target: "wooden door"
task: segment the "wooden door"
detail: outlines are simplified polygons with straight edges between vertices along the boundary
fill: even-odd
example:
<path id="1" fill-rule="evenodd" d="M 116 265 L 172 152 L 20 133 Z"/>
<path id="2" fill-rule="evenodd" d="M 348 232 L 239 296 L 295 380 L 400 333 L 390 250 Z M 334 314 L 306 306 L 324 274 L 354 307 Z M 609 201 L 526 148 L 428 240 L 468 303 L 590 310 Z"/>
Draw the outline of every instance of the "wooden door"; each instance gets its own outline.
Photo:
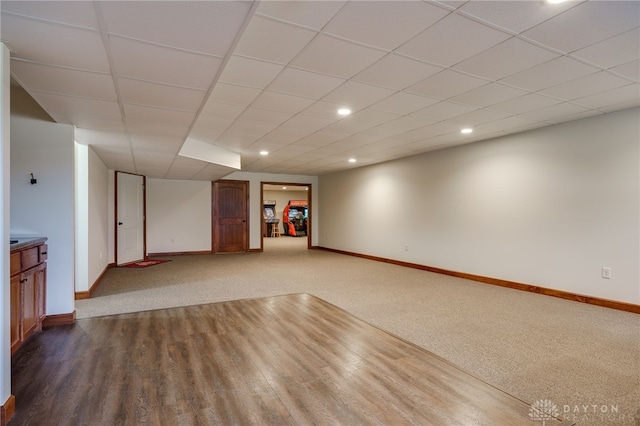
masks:
<path id="1" fill-rule="evenodd" d="M 213 187 L 213 204 L 212 209 L 213 215 L 212 228 L 213 253 L 227 253 L 248 252 L 248 182 L 244 181 L 232 181 L 222 180 L 214 182 Z"/>
<path id="2" fill-rule="evenodd" d="M 116 254 L 117 264 L 120 265 L 141 260 L 145 258 L 144 211 L 144 177 L 141 176 L 118 172 L 116 175 L 117 184 L 116 185 L 117 194 L 116 201 L 116 230 L 116 244 L 117 250 Z"/>

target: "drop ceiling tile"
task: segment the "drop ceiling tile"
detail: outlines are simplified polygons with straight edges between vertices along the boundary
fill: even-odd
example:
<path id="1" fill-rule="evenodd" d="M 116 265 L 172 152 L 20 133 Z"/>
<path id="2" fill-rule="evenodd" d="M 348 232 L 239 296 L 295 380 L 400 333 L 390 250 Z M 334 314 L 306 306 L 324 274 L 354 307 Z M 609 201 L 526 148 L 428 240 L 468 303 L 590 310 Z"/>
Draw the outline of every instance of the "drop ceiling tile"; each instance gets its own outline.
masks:
<path id="1" fill-rule="evenodd" d="M 340 140 L 347 138 L 350 134 L 349 132 L 340 132 L 328 129 L 324 129 L 309 135 L 299 140 L 296 144 L 301 144 L 305 146 L 318 147 L 333 143 Z"/>
<path id="2" fill-rule="evenodd" d="M 226 64 L 224 70 L 219 79 L 220 82 L 224 82 L 246 86 L 254 87 L 263 89 L 283 70 L 284 66 L 263 61 L 242 57 L 237 55 L 233 55 Z"/>
<path id="3" fill-rule="evenodd" d="M 147 106 L 196 112 L 204 101 L 206 91 L 190 89 L 147 82 L 139 80 L 134 80 L 129 78 L 119 77 L 117 81 L 119 86 L 121 98 L 124 103 L 130 103 Z"/>
<path id="4" fill-rule="evenodd" d="M 370 108 L 377 110 L 401 114 L 408 114 L 439 102 L 439 100 L 437 99 L 416 95 L 404 92 L 398 92 L 372 105 Z"/>
<path id="5" fill-rule="evenodd" d="M 448 14 L 448 11 L 424 2 L 408 2 L 379 1 L 375 2 L 348 2 L 326 26 L 322 31 L 364 44 L 383 48 L 388 50 L 392 50 L 413 37 Z"/>
<path id="6" fill-rule="evenodd" d="M 528 42 L 515 38 L 511 38 L 476 55 L 454 66 L 453 69 L 459 70 L 464 72 L 488 79 L 497 80 L 524 70 L 530 67 L 541 64 L 555 58 L 559 57 L 559 55 L 542 48 L 535 46 Z"/>
<path id="7" fill-rule="evenodd" d="M 319 130 L 335 122 L 335 119 L 330 119 L 299 114 L 286 121 L 283 125 L 289 127 L 306 129 L 314 131 Z"/>
<path id="8" fill-rule="evenodd" d="M 202 141 L 212 143 L 219 137 L 232 125 L 234 120 L 216 117 L 210 117 L 203 120 L 198 120 L 193 127 L 189 135 L 189 137 Z"/>
<path id="9" fill-rule="evenodd" d="M 628 78 L 640 83 L 640 60 L 635 60 L 619 66 L 610 69 L 617 74 Z"/>
<path id="10" fill-rule="evenodd" d="M 195 119 L 195 112 L 181 111 L 170 110 L 126 103 L 122 103 L 127 121 L 145 123 L 160 124 L 160 125 L 164 124 L 172 126 L 190 126 Z"/>
<path id="11" fill-rule="evenodd" d="M 346 106 L 351 107 L 353 105 L 345 105 L 340 103 L 324 101 L 321 100 L 316 102 L 304 110 L 302 113 L 306 115 L 321 117 L 333 120 L 337 120 L 343 118 L 337 114 L 338 109 Z M 357 110 L 352 110 L 353 113 L 357 112 Z"/>
<path id="12" fill-rule="evenodd" d="M 500 80 L 501 82 L 528 90 L 537 91 L 545 89 L 573 79 L 597 72 L 596 68 L 589 66 L 567 57 L 561 57 L 528 69 Z"/>
<path id="13" fill-rule="evenodd" d="M 348 81 L 324 97 L 324 100 L 332 101 L 346 105 L 353 105 L 361 107 L 365 107 L 377 102 L 395 93 L 395 91 L 393 90 L 382 88 L 352 81 Z"/>
<path id="14" fill-rule="evenodd" d="M 79 143 L 92 146 L 98 145 L 101 146 L 105 146 L 130 147 L 130 138 L 122 131 L 105 131 L 80 128 L 76 128 L 74 132 L 74 139 Z"/>
<path id="15" fill-rule="evenodd" d="M 197 53 L 193 53 L 116 36 L 110 36 L 110 50 L 116 75 L 171 85 L 206 90 L 210 87 L 222 63 L 222 58 Z"/>
<path id="16" fill-rule="evenodd" d="M 615 89 L 576 99 L 573 102 L 583 106 L 596 109 L 601 108 L 605 108 L 609 106 L 622 103 L 635 102 L 640 103 L 640 84 L 636 83 L 632 83 L 625 86 Z"/>
<path id="17" fill-rule="evenodd" d="M 520 33 L 553 17 L 561 13 L 570 8 L 575 6 L 575 2 L 568 2 L 563 4 L 551 5 L 542 2 L 528 1 L 467 1 L 459 10 L 464 13 L 503 28 L 507 29 L 516 33 Z"/>
<path id="18" fill-rule="evenodd" d="M 268 16 L 284 21 L 319 30 L 323 28 L 343 6 L 347 2 L 343 1 L 299 1 L 293 2 L 271 1 L 266 1 L 259 4 L 256 14 Z"/>
<path id="19" fill-rule="evenodd" d="M 15 14 L 32 17 L 48 21 L 58 22 L 75 26 L 99 30 L 99 25 L 94 4 L 90 2 L 60 2 L 38 1 L 3 1 L 1 5 L 2 11 L 2 15 Z"/>
<path id="20" fill-rule="evenodd" d="M 164 124 L 153 124 L 127 121 L 127 127 L 131 135 L 137 137 L 147 136 L 152 137 L 165 137 L 177 140 L 184 141 L 188 134 L 189 126 L 179 126 Z"/>
<path id="21" fill-rule="evenodd" d="M 67 118 L 69 122 L 74 123 L 84 117 L 88 117 L 106 119 L 121 119 L 122 117 L 118 103 L 114 101 L 109 101 L 85 98 L 73 97 L 41 92 L 31 92 L 32 97 L 42 106 L 45 111 L 60 114 Z"/>
<path id="22" fill-rule="evenodd" d="M 628 81 L 603 71 L 592 74 L 540 91 L 540 93 L 565 100 L 571 100 L 623 86 L 629 84 Z"/>
<path id="23" fill-rule="evenodd" d="M 280 126 L 264 136 L 269 140 L 277 140 L 280 144 L 287 143 L 291 143 L 296 141 L 307 136 L 314 131 L 309 129 L 288 127 L 284 126 Z"/>
<path id="24" fill-rule="evenodd" d="M 502 119 L 479 125 L 476 127 L 478 131 L 484 132 L 487 131 L 496 131 L 509 132 L 513 130 L 518 129 L 528 128 L 531 126 L 536 125 L 536 121 L 522 116 L 513 116 Z"/>
<path id="25" fill-rule="evenodd" d="M 105 119 L 90 117 L 85 117 L 85 118 L 76 123 L 75 122 L 76 127 L 88 130 L 94 130 L 107 133 L 111 133 L 115 134 L 120 133 L 125 133 L 124 122 L 120 119 Z"/>
<path id="26" fill-rule="evenodd" d="M 291 68 L 287 68 L 269 85 L 269 90 L 294 95 L 318 99 L 322 97 L 343 83 L 345 79 L 338 78 L 296 69 Z"/>
<path id="27" fill-rule="evenodd" d="M 519 116 L 536 121 L 545 121 L 559 117 L 587 112 L 589 108 L 584 107 L 567 102 L 557 104 L 524 113 Z"/>
<path id="28" fill-rule="evenodd" d="M 403 54 L 435 64 L 446 66 L 451 66 L 487 49 L 509 38 L 510 35 L 458 15 L 451 14 L 430 27 L 418 36 L 399 47 L 396 51 Z"/>
<path id="29" fill-rule="evenodd" d="M 535 93 L 531 93 L 526 95 L 490 106 L 489 109 L 508 114 L 521 114 L 527 112 L 562 103 L 562 101 Z"/>
<path id="30" fill-rule="evenodd" d="M 261 89 L 246 87 L 224 83 L 217 83 L 211 93 L 208 101 L 212 101 L 222 103 L 236 105 L 242 105 L 246 106 L 253 102 L 257 96 L 261 93 Z"/>
<path id="31" fill-rule="evenodd" d="M 363 70 L 384 56 L 386 53 L 380 50 L 373 49 L 321 34 L 312 41 L 308 45 L 289 65 L 303 69 L 337 77 L 348 78 Z"/>
<path id="32" fill-rule="evenodd" d="M 522 90 L 510 87 L 497 83 L 490 83 L 480 87 L 450 98 L 451 101 L 478 107 L 485 107 L 524 95 L 529 92 Z"/>
<path id="33" fill-rule="evenodd" d="M 632 59 L 640 59 L 640 28 L 636 28 L 624 33 L 579 50 L 572 53 L 571 56 L 581 59 L 605 68 L 611 68 L 625 63 Z"/>
<path id="34" fill-rule="evenodd" d="M 488 84 L 487 80 L 477 78 L 469 76 L 450 70 L 445 70 L 422 81 L 409 87 L 404 91 L 424 96 L 436 98 L 444 100 L 473 89 Z"/>
<path id="35" fill-rule="evenodd" d="M 228 119 L 234 119 L 238 117 L 246 108 L 246 106 L 242 105 L 224 104 L 226 103 L 212 102 L 211 101 L 206 103 L 199 116 L 199 120 L 205 119 L 209 117 L 216 117 Z"/>
<path id="36" fill-rule="evenodd" d="M 391 53 L 376 62 L 366 69 L 354 76 L 353 80 L 380 86 L 399 90 L 403 89 L 422 80 L 443 70 L 443 68 L 432 65 Z"/>
<path id="37" fill-rule="evenodd" d="M 434 120 L 445 120 L 474 110 L 478 108 L 467 105 L 464 105 L 446 101 L 442 101 L 411 114 L 413 116 L 425 119 Z"/>
<path id="38" fill-rule="evenodd" d="M 394 113 L 375 110 L 368 108 L 357 112 L 349 116 L 342 118 L 341 121 L 347 121 L 361 123 L 368 123 L 371 125 L 376 125 L 391 121 L 401 117 L 401 114 Z"/>
<path id="39" fill-rule="evenodd" d="M 243 24 L 251 9 L 251 2 L 202 1 L 198 2 L 178 2 L 160 1 L 151 3 L 147 2 L 118 2 L 104 1 L 99 3 L 107 30 L 111 33 L 195 52 L 201 52 L 224 57 L 238 36 Z M 189 31 L 167 31 L 168 28 L 183 28 Z"/>
<path id="40" fill-rule="evenodd" d="M 264 123 L 268 123 L 276 125 L 280 125 L 281 124 L 293 116 L 293 113 L 283 112 L 249 107 L 237 118 L 237 122 Z"/>
<path id="41" fill-rule="evenodd" d="M 19 75 L 21 85 L 28 88 L 33 91 L 40 91 L 108 100 L 116 100 L 117 96 L 111 75 L 105 73 L 89 72 L 71 69 L 41 65 L 36 63 L 13 60 L 11 63 L 11 70 L 14 75 Z"/>
<path id="42" fill-rule="evenodd" d="M 313 99 L 267 91 L 263 91 L 252 104 L 253 107 L 265 109 L 270 109 L 276 111 L 295 113 L 299 112 L 310 106 L 310 105 L 316 101 Z"/>
<path id="43" fill-rule="evenodd" d="M 458 129 L 460 130 L 465 127 L 474 127 L 486 123 L 506 118 L 513 114 L 508 114 L 483 108 L 456 116 L 448 120 L 449 123 L 458 125 Z"/>
<path id="44" fill-rule="evenodd" d="M 92 30 L 75 27 L 71 27 L 44 21 L 37 21 L 13 15 L 2 14 L 2 40 L 11 47 L 12 56 L 18 58 L 45 64 L 56 65 L 90 71 L 109 72 L 110 68 L 100 33 Z"/>
<path id="45" fill-rule="evenodd" d="M 155 156 L 162 158 L 168 158 L 172 160 L 175 155 L 176 157 L 182 146 L 184 141 L 175 139 L 159 137 L 132 137 L 132 145 L 134 154 L 138 159 L 138 155 L 142 152 L 146 153 L 144 157 L 151 158 Z"/>
<path id="46" fill-rule="evenodd" d="M 640 2 L 634 1 L 586 1 L 524 32 L 524 36 L 542 44 L 567 53 L 583 48 L 636 27 L 640 21 Z"/>
<path id="47" fill-rule="evenodd" d="M 287 64 L 298 55 L 301 50 L 311 41 L 316 34 L 316 31 L 311 30 L 298 27 L 285 23 L 266 18 L 258 15 L 254 15 L 239 42 L 234 52 L 240 55 L 265 60 L 282 64 Z"/>

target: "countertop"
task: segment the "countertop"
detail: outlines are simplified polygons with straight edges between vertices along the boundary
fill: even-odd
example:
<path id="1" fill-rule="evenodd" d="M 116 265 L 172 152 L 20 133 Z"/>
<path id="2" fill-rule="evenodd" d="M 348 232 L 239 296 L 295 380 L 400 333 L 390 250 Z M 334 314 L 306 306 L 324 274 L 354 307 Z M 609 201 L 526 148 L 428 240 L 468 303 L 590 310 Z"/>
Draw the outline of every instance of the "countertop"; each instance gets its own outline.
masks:
<path id="1" fill-rule="evenodd" d="M 37 245 L 45 243 L 48 239 L 45 237 L 32 236 L 28 237 L 14 236 L 10 236 L 10 251 L 20 250 L 28 247 Z"/>

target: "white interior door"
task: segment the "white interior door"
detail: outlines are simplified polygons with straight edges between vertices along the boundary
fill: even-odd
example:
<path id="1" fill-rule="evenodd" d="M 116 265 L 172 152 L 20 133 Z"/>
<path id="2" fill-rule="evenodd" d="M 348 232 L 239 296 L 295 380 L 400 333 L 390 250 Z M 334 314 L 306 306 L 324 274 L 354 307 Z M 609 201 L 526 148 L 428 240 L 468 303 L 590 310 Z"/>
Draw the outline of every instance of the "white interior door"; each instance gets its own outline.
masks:
<path id="1" fill-rule="evenodd" d="M 117 264 L 120 265 L 144 259 L 144 216 L 143 177 L 124 173 L 117 173 L 117 212 L 116 216 L 117 236 Z"/>

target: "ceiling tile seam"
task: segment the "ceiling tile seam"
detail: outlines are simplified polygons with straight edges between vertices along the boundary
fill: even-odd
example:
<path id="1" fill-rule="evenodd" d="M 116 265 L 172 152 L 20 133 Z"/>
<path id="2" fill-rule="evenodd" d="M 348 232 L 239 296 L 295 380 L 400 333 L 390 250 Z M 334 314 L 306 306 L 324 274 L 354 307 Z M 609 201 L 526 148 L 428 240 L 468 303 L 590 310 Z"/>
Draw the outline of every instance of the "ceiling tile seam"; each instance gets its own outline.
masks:
<path id="1" fill-rule="evenodd" d="M 223 56 L 218 55 L 199 51 L 196 50 L 186 49 L 169 45 L 129 36 L 113 32 L 107 32 L 108 36 L 113 36 L 117 38 L 120 38 L 134 41 L 153 46 L 159 47 L 166 48 L 170 50 L 182 52 L 206 57 L 219 59 L 223 59 Z"/>
<path id="2" fill-rule="evenodd" d="M 607 70 L 606 71 L 606 72 L 615 76 L 629 81 L 633 83 L 640 83 L 640 74 L 637 80 L 632 77 L 626 76 L 613 69 L 614 67 L 611 68 Z M 631 61 L 624 64 L 618 65 L 616 67 L 626 65 L 639 60 L 633 60 L 635 61 Z"/>
<path id="3" fill-rule="evenodd" d="M 112 82 L 113 82 L 116 93 L 118 105 L 120 110 L 121 118 L 125 129 L 125 133 L 129 143 L 129 148 L 134 171 L 138 171 L 129 129 L 126 122 L 126 116 L 121 93 L 117 78 L 115 74 L 115 69 L 113 57 L 111 52 L 106 22 L 103 13 L 102 8 L 99 2 L 93 2 L 99 27 L 101 38 L 111 73 Z"/>
<path id="4" fill-rule="evenodd" d="M 112 98 L 103 98 L 91 96 L 83 96 L 65 93 L 56 92 L 44 90 L 32 89 L 29 91 L 32 93 L 40 93 L 59 96 L 62 97 L 78 99 L 92 100 L 117 103 L 119 100 Z M 21 86 L 24 87 L 26 86 Z"/>
<path id="5" fill-rule="evenodd" d="M 198 109 L 192 122 L 188 129 L 186 140 L 191 134 L 210 98 L 213 90 L 235 50 L 258 7 L 259 3 L 260 2 L 254 1 L 243 20 L 233 40 L 228 47 L 228 49 L 215 75 L 211 84 L 204 97 L 203 101 Z M 165 176 L 169 174 L 178 156 L 177 155 L 171 163 Z"/>
<path id="6" fill-rule="evenodd" d="M 568 103 L 592 110 L 597 111 L 604 113 L 609 113 L 605 108 L 611 105 L 607 105 L 600 107 L 594 107 L 590 106 L 580 103 L 581 99 L 589 98 L 596 95 L 607 92 L 607 90 L 604 91 L 580 97 L 566 102 Z M 622 86 L 619 88 L 624 88 L 636 85 L 640 90 L 640 85 L 637 83 L 631 83 L 628 85 Z M 640 99 L 640 95 L 638 98 Z"/>
<path id="7" fill-rule="evenodd" d="M 80 25 L 62 22 L 54 20 L 42 18 L 31 15 L 27 15 L 19 13 L 3 10 L 2 14 L 14 16 L 22 18 L 28 20 L 51 24 L 62 26 L 75 29 L 82 30 L 90 31 L 95 33 L 99 33 L 100 29 L 88 27 Z"/>
<path id="8" fill-rule="evenodd" d="M 149 108 L 168 111 L 181 112 L 192 114 L 196 112 L 196 110 L 188 110 L 176 108 L 161 107 L 161 106 L 154 105 L 150 105 L 133 102 L 127 101 L 123 101 L 122 104 L 125 105 L 139 106 Z M 129 117 L 124 117 L 127 118 Z"/>
<path id="9" fill-rule="evenodd" d="M 158 85 L 175 88 L 189 90 L 199 92 L 206 92 L 206 89 L 184 86 L 175 84 L 167 83 L 135 77 L 129 76 L 124 74 L 114 73 L 115 77 L 130 80 Z"/>
<path id="10" fill-rule="evenodd" d="M 67 66 L 49 63 L 46 63 L 29 59 L 22 58 L 17 56 L 13 56 L 9 59 L 19 62 L 28 63 L 45 67 L 52 68 L 89 73 L 102 75 L 110 77 L 111 73 L 103 71 L 86 69 Z"/>
<path id="11" fill-rule="evenodd" d="M 635 80 L 631 77 L 620 74 L 612 69 L 635 61 L 639 59 L 637 59 L 623 64 L 616 65 L 612 67 L 604 67 L 601 65 L 596 64 L 586 60 L 576 57 L 571 54 L 564 55 L 565 56 L 576 61 L 589 66 L 596 68 L 601 71 L 611 74 L 631 82 L 636 82 L 639 80 Z"/>

